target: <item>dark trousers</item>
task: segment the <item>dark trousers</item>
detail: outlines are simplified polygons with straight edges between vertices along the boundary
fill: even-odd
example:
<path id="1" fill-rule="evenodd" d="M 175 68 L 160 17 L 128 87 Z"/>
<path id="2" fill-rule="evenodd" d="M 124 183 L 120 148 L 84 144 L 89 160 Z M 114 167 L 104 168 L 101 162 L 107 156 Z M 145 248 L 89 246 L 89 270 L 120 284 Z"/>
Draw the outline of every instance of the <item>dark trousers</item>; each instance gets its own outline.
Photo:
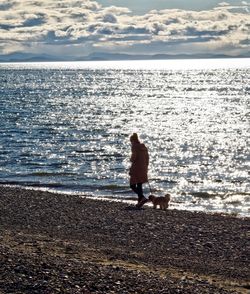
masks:
<path id="1" fill-rule="evenodd" d="M 138 202 L 139 202 L 144 198 L 142 186 L 142 183 L 137 183 L 135 184 L 130 184 L 130 188 L 138 195 Z"/>

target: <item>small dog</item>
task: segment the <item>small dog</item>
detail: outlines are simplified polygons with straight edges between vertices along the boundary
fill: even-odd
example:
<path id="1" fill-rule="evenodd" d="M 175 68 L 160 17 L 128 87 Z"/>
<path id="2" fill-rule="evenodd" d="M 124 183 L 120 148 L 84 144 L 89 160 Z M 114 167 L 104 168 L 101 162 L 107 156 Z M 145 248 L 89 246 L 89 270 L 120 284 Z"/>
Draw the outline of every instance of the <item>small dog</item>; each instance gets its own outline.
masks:
<path id="1" fill-rule="evenodd" d="M 163 197 L 157 197 L 153 195 L 150 195 L 148 199 L 151 201 L 152 201 L 154 209 L 156 209 L 159 204 L 161 210 L 165 210 L 169 207 L 168 206 L 170 199 L 170 194 L 167 194 Z"/>

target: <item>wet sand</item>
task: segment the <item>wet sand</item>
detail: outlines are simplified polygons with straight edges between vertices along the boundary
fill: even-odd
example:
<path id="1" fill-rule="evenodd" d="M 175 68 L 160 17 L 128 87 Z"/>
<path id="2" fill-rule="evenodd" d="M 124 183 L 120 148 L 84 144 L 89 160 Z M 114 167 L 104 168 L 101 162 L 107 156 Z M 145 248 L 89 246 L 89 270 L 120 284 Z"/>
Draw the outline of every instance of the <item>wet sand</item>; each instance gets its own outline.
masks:
<path id="1" fill-rule="evenodd" d="M 1 186 L 0 194 L 0 293 L 192 293 L 249 293 L 250 285 L 249 254 L 250 218 L 238 218 L 234 216 L 196 212 L 181 211 L 170 209 L 166 211 L 154 210 L 150 205 L 141 210 L 129 209 L 126 203 L 101 201 L 78 197 Z"/>

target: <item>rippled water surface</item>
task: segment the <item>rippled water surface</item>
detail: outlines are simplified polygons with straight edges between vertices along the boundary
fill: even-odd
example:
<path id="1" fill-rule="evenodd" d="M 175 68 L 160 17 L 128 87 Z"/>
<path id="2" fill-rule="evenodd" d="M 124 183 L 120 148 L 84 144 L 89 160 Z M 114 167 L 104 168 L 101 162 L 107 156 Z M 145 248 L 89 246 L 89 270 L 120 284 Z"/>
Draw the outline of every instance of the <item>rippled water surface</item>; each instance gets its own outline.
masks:
<path id="1" fill-rule="evenodd" d="M 148 147 L 150 155 L 149 177 L 151 186 L 157 195 L 162 195 L 166 190 L 173 194 L 172 207 L 187 209 L 232 212 L 250 215 L 250 141 L 249 137 L 250 99 L 249 59 L 234 60 L 202 62 L 202 60 L 189 61 L 185 66 L 179 61 L 170 61 L 153 62 L 59 63 L 0 64 L 0 115 L 1 125 L 0 148 L 0 182 L 35 187 L 45 187 L 71 193 L 91 194 L 96 197 L 107 196 L 127 198 L 133 196 L 128 186 L 128 174 L 130 150 L 129 135 L 133 132 L 137 132 Z M 144 190 L 149 193 L 147 184 Z"/>

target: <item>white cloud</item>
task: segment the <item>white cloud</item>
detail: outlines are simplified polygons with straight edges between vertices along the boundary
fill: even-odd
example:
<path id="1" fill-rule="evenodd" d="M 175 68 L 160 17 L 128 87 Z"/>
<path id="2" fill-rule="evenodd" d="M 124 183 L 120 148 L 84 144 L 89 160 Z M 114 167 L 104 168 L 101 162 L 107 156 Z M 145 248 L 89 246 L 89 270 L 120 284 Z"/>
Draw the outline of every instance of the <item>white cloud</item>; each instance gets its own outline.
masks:
<path id="1" fill-rule="evenodd" d="M 107 50 L 116 52 L 145 53 L 173 53 L 177 51 L 180 53 L 201 52 L 205 51 L 231 53 L 249 51 L 248 39 L 250 24 L 250 17 L 246 12 L 247 2 L 243 1 L 242 5 L 232 6 L 225 2 L 211 10 L 203 11 L 188 11 L 177 9 L 153 10 L 144 15 L 132 15 L 129 9 L 122 7 L 102 7 L 97 2 L 88 0 L 45 0 L 41 1 L 29 0 L 18 1 L 11 0 L 7 1 L 0 1 L 0 41 L 0 52 L 4 53 L 19 50 L 26 50 L 34 52 L 54 52 L 71 55 L 85 55 L 94 50 L 102 51 Z"/>
<path id="2" fill-rule="evenodd" d="M 217 5 L 221 6 L 229 6 L 230 4 L 226 2 L 222 2 Z"/>

